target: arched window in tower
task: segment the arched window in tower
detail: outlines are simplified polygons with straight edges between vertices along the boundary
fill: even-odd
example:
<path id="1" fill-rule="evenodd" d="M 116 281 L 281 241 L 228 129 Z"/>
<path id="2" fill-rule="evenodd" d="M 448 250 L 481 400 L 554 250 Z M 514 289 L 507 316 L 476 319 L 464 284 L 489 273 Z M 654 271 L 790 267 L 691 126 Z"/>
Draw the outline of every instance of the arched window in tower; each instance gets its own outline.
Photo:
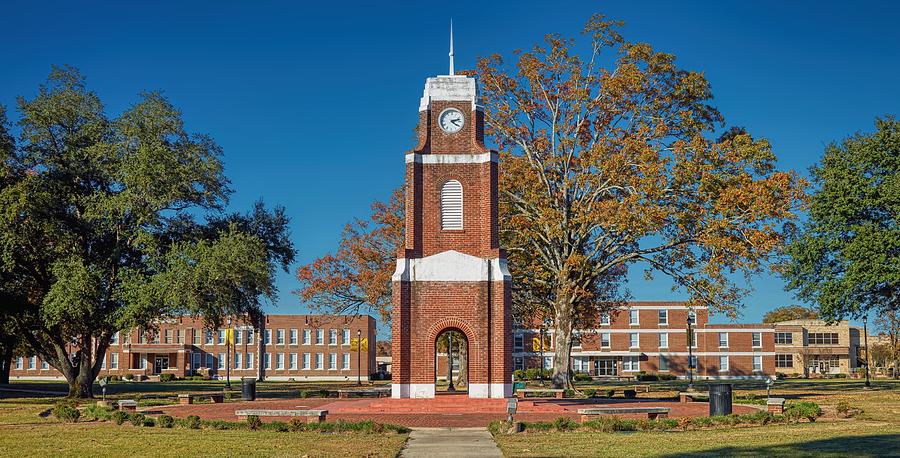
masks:
<path id="1" fill-rule="evenodd" d="M 441 189 L 441 226 L 443 230 L 459 230 L 463 229 L 463 191 L 460 182 L 453 180 L 446 181 Z"/>

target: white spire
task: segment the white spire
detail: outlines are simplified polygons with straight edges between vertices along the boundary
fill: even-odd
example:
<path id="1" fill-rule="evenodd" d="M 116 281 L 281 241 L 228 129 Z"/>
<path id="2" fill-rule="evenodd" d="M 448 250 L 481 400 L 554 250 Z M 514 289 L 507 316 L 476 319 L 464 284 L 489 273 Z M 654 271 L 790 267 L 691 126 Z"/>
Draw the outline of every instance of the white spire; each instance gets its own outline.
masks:
<path id="1" fill-rule="evenodd" d="M 453 37 L 453 30 L 452 17 L 450 23 L 450 41 L 449 64 L 449 73 L 452 77 L 455 74 L 454 65 Z"/>

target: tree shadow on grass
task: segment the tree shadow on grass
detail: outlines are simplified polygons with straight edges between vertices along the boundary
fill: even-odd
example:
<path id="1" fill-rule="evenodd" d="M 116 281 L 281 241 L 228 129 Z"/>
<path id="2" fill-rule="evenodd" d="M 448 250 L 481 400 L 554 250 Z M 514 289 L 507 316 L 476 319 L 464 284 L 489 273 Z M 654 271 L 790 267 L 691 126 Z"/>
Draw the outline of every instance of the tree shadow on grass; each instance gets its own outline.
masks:
<path id="1" fill-rule="evenodd" d="M 775 444 L 768 446 L 727 446 L 708 450 L 662 455 L 669 458 L 696 457 L 745 456 L 784 456 L 789 457 L 812 456 L 833 456 L 874 457 L 900 457 L 900 434 L 882 434 L 866 436 L 842 436 L 819 440 L 786 444 Z"/>

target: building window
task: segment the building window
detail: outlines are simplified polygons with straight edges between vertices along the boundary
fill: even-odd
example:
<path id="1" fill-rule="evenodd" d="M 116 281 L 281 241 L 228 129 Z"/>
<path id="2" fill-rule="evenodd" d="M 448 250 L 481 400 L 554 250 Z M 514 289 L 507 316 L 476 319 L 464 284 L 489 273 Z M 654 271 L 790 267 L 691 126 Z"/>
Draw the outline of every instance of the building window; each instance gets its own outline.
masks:
<path id="1" fill-rule="evenodd" d="M 576 372 L 580 372 L 589 373 L 590 371 L 590 361 L 589 357 L 573 357 L 573 368 Z"/>
<path id="2" fill-rule="evenodd" d="M 247 330 L 247 341 L 248 345 L 253 345 L 254 343 L 254 339 L 255 331 L 252 327 Z"/>
<path id="3" fill-rule="evenodd" d="M 459 230 L 463 229 L 463 190 L 459 181 L 453 180 L 449 180 L 442 185 L 440 196 L 441 226 L 443 230 Z"/>
<path id="4" fill-rule="evenodd" d="M 632 325 L 638 325 L 639 323 L 639 311 L 637 310 L 631 309 L 633 310 L 629 310 L 629 324 Z"/>
<path id="5" fill-rule="evenodd" d="M 241 369 L 243 365 L 242 358 L 242 353 L 234 353 L 234 357 L 233 366 L 234 369 Z"/>
<path id="6" fill-rule="evenodd" d="M 289 358 L 289 367 L 292 371 L 297 369 L 297 353 L 291 353 Z"/>
<path id="7" fill-rule="evenodd" d="M 639 347 L 639 337 L 638 333 L 629 333 L 629 343 L 631 348 L 635 348 Z"/>
<path id="8" fill-rule="evenodd" d="M 718 334 L 718 339 L 719 347 L 722 348 L 727 348 L 728 346 L 728 333 L 726 332 L 721 332 L 719 333 Z"/>
<path id="9" fill-rule="evenodd" d="M 575 348 L 580 349 L 582 348 L 581 337 L 580 331 L 575 330 L 577 331 L 573 331 L 572 336 L 572 347 Z"/>
<path id="10" fill-rule="evenodd" d="M 159 344 L 160 342 L 160 332 L 157 330 L 152 333 L 152 338 L 151 343 L 154 344 Z"/>
<path id="11" fill-rule="evenodd" d="M 202 338 L 200 334 L 195 329 L 191 329 L 192 337 L 192 344 L 195 345 L 201 345 L 202 341 Z"/>
<path id="12" fill-rule="evenodd" d="M 610 315 L 608 314 L 602 314 L 600 320 L 600 324 L 603 325 L 610 325 Z"/>
<path id="13" fill-rule="evenodd" d="M 524 348 L 524 336 L 521 334 L 514 334 L 514 351 L 522 351 Z"/>
<path id="14" fill-rule="evenodd" d="M 41 365 L 41 370 L 49 370 L 50 367 L 48 362 L 42 360 Z"/>
<path id="15" fill-rule="evenodd" d="M 761 347 L 761 333 L 757 332 L 753 332 L 755 333 L 752 333 L 752 347 L 757 348 Z"/>
<path id="16" fill-rule="evenodd" d="M 604 348 L 609 348 L 610 346 L 610 333 L 602 333 L 600 334 L 601 340 L 601 347 Z"/>
<path id="17" fill-rule="evenodd" d="M 16 364 L 15 368 L 16 370 L 20 370 L 23 368 L 24 364 L 24 359 L 23 357 L 20 357 L 16 358 Z"/>
<path id="18" fill-rule="evenodd" d="M 211 353 L 206 353 L 206 358 L 205 356 L 206 364 L 206 368 L 207 368 L 211 369 L 214 365 L 213 356 Z"/>
<path id="19" fill-rule="evenodd" d="M 113 369 L 118 369 L 119 365 L 119 357 L 118 353 L 111 353 L 110 356 L 110 368 Z"/>
<path id="20" fill-rule="evenodd" d="M 167 344 L 171 344 L 172 342 L 172 329 L 166 329 L 165 332 L 165 343 Z"/>
<path id="21" fill-rule="evenodd" d="M 793 354 L 775 354 L 775 364 L 776 368 L 793 368 Z"/>
<path id="22" fill-rule="evenodd" d="M 329 369 L 332 370 L 336 370 L 337 368 L 337 354 L 335 353 L 330 353 L 329 358 Z"/>
<path id="23" fill-rule="evenodd" d="M 311 341 L 311 330 L 309 329 L 304 329 L 303 332 L 303 345 L 310 345 Z"/>
<path id="24" fill-rule="evenodd" d="M 623 368 L 623 372 L 636 372 L 640 370 L 639 363 L 639 357 L 635 356 L 627 356 L 623 358 L 622 362 Z"/>
<path id="25" fill-rule="evenodd" d="M 302 369 L 305 370 L 309 370 L 310 368 L 310 354 L 308 353 L 303 353 L 302 358 Z"/>
<path id="26" fill-rule="evenodd" d="M 272 336 L 272 330 L 270 329 L 266 329 L 264 335 L 264 344 L 267 345 L 271 344 Z"/>
<path id="27" fill-rule="evenodd" d="M 553 368 L 553 357 L 551 356 L 545 356 L 544 359 L 543 364 L 543 368 L 547 370 L 552 370 Z"/>
<path id="28" fill-rule="evenodd" d="M 809 333 L 809 345 L 839 345 L 838 333 Z"/>
<path id="29" fill-rule="evenodd" d="M 666 356 L 660 355 L 659 360 L 659 366 L 658 370 L 661 371 L 668 371 L 669 369 L 668 363 L 668 359 Z"/>
<path id="30" fill-rule="evenodd" d="M 668 348 L 668 333 L 660 333 L 659 336 L 659 348 Z"/>
<path id="31" fill-rule="evenodd" d="M 276 363 L 275 361 L 276 366 L 276 370 L 283 370 L 284 368 L 284 353 L 277 353 L 276 356 Z"/>
<path id="32" fill-rule="evenodd" d="M 226 369 L 226 355 L 223 353 L 219 353 L 218 356 L 218 369 L 222 370 Z"/>
<path id="33" fill-rule="evenodd" d="M 514 357 L 514 370 L 524 370 L 524 358 L 520 357 Z"/>
<path id="34" fill-rule="evenodd" d="M 696 312 L 692 311 L 688 312 L 687 322 L 692 325 L 696 325 Z"/>
<path id="35" fill-rule="evenodd" d="M 212 345 L 214 342 L 214 335 L 213 331 L 209 330 L 205 330 L 205 344 L 208 345 Z"/>
<path id="36" fill-rule="evenodd" d="M 191 369 L 196 370 L 200 368 L 202 354 L 198 352 L 193 352 L 191 355 Z"/>
<path id="37" fill-rule="evenodd" d="M 668 310 L 666 309 L 662 309 L 658 310 L 658 319 L 659 325 L 667 325 L 668 323 Z"/>
<path id="38" fill-rule="evenodd" d="M 698 366 L 697 361 L 697 356 L 693 356 L 693 355 L 689 357 L 689 368 L 694 368 L 695 370 Z"/>
<path id="39" fill-rule="evenodd" d="M 247 353 L 246 356 L 245 368 L 248 369 L 253 369 L 254 367 L 254 363 L 255 357 L 254 359 L 255 354 L 253 353 Z"/>
<path id="40" fill-rule="evenodd" d="M 752 363 L 754 372 L 761 372 L 762 370 L 762 356 L 756 355 L 753 358 Z"/>
<path id="41" fill-rule="evenodd" d="M 284 345 L 285 339 L 285 330 L 283 329 L 277 329 L 276 334 L 276 345 Z"/>
<path id="42" fill-rule="evenodd" d="M 324 342 L 324 329 L 316 329 L 316 344 L 321 346 Z"/>
<path id="43" fill-rule="evenodd" d="M 342 344 L 343 345 L 350 345 L 350 329 L 343 329 Z"/>
<path id="44" fill-rule="evenodd" d="M 318 353 L 316 354 L 315 369 L 317 370 L 321 370 L 323 369 L 324 355 L 323 353 Z"/>
<path id="45" fill-rule="evenodd" d="M 349 370 L 350 368 L 350 355 L 349 353 L 346 353 L 342 354 L 342 369 L 345 370 Z"/>
<path id="46" fill-rule="evenodd" d="M 29 370 L 33 370 L 36 369 L 37 365 L 37 357 L 32 355 L 29 359 L 28 368 Z"/>
<path id="47" fill-rule="evenodd" d="M 297 345 L 298 341 L 298 330 L 296 329 L 291 329 L 290 332 L 290 345 Z"/>
<path id="48" fill-rule="evenodd" d="M 792 337 L 793 337 L 792 333 L 788 332 L 776 332 L 774 340 L 775 340 L 775 344 L 786 345 L 791 345 L 793 340 Z"/>
<path id="49" fill-rule="evenodd" d="M 178 329 L 176 332 L 177 340 L 175 341 L 179 344 L 184 344 L 185 338 L 185 334 L 184 336 L 185 330 L 183 329 Z"/>
<path id="50" fill-rule="evenodd" d="M 727 356 L 720 356 L 719 359 L 719 372 L 727 372 L 729 369 L 729 357 Z"/>
<path id="51" fill-rule="evenodd" d="M 241 329 L 237 329 L 233 331 L 234 335 L 234 344 L 237 345 L 242 345 L 243 343 L 243 337 L 244 331 Z"/>
<path id="52" fill-rule="evenodd" d="M 220 329 L 219 331 L 218 329 L 218 337 L 217 344 L 222 346 L 225 342 L 226 333 L 224 329 Z"/>
<path id="53" fill-rule="evenodd" d="M 263 358 L 264 368 L 267 370 L 271 369 L 271 353 L 265 353 Z"/>
<path id="54" fill-rule="evenodd" d="M 110 345 L 114 345 L 118 344 L 119 340 L 119 333 L 118 331 L 113 334 L 112 335 L 110 339 Z"/>
<path id="55" fill-rule="evenodd" d="M 329 345 L 337 345 L 337 330 L 335 329 L 330 329 L 329 332 Z"/>

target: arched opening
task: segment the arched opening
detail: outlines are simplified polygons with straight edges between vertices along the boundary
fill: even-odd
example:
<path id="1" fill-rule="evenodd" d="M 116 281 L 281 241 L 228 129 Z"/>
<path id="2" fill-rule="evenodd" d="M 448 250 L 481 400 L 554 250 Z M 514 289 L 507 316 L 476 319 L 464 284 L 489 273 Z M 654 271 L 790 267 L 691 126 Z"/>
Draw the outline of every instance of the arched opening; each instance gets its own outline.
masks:
<path id="1" fill-rule="evenodd" d="M 463 230 L 463 191 L 461 183 L 456 180 L 449 180 L 442 185 L 440 197 L 441 226 L 442 230 Z"/>
<path id="2" fill-rule="evenodd" d="M 469 365 L 468 352 L 469 342 L 464 332 L 455 328 L 449 328 L 439 333 L 435 341 L 435 394 L 467 393 L 469 382 Z"/>

